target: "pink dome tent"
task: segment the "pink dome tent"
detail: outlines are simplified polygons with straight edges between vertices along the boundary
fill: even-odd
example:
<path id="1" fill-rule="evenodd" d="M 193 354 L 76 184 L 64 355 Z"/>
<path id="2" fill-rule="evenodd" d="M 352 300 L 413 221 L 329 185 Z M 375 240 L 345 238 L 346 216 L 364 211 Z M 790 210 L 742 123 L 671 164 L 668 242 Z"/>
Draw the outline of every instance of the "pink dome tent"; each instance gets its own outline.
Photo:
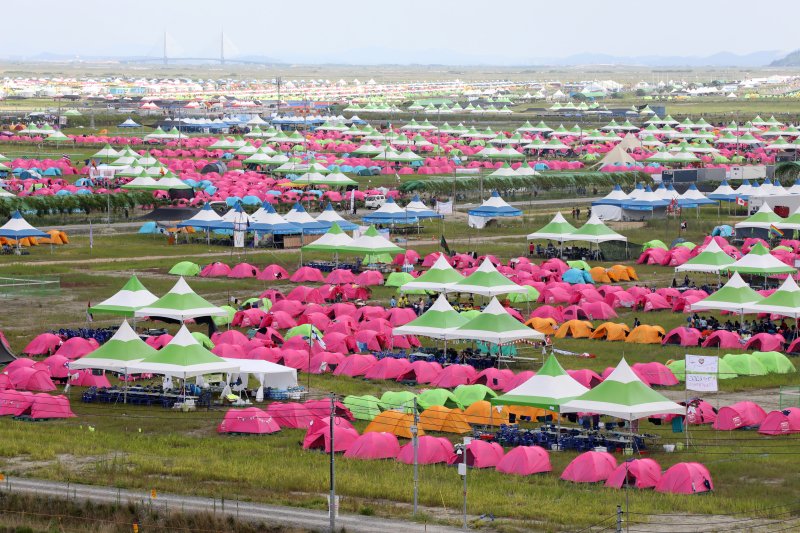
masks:
<path id="1" fill-rule="evenodd" d="M 267 415 L 271 416 L 278 425 L 282 428 L 306 429 L 311 427 L 313 421 L 318 419 L 303 404 L 291 402 L 287 403 L 282 403 L 274 402 L 269 405 L 265 411 Z"/>
<path id="2" fill-rule="evenodd" d="M 289 279 L 293 282 L 297 283 L 310 282 L 323 282 L 324 279 L 320 270 L 312 267 L 300 267 Z"/>
<path id="3" fill-rule="evenodd" d="M 497 464 L 496 469 L 498 472 L 523 476 L 552 471 L 549 455 L 545 449 L 538 446 L 517 446 L 509 451 Z"/>
<path id="4" fill-rule="evenodd" d="M 61 343 L 61 338 L 51 333 L 43 333 L 34 338 L 23 350 L 22 353 L 30 355 L 52 355 Z"/>
<path id="5" fill-rule="evenodd" d="M 34 399 L 34 394 L 26 391 L 18 391 L 13 389 L 0 391 L 0 416 L 18 416 L 27 411 L 28 411 Z"/>
<path id="6" fill-rule="evenodd" d="M 672 386 L 680 384 L 678 380 L 667 366 L 659 362 L 649 362 L 647 363 L 636 363 L 632 366 L 632 370 L 646 383 L 652 386 Z"/>
<path id="7" fill-rule="evenodd" d="M 800 408 L 795 407 L 791 407 L 786 409 L 773 411 L 767 414 L 759 427 L 758 433 L 765 435 L 783 435 L 796 433 L 800 433 Z"/>
<path id="8" fill-rule="evenodd" d="M 703 465 L 699 463 L 677 463 L 664 472 L 655 487 L 655 492 L 679 494 L 692 494 L 713 491 L 713 482 L 707 468 Z"/>
<path id="9" fill-rule="evenodd" d="M 778 334 L 758 333 L 760 334 L 753 335 L 747 342 L 744 347 L 745 350 L 766 351 L 783 351 L 783 345 L 785 344 L 785 340 L 782 335 Z"/>
<path id="10" fill-rule="evenodd" d="M 328 419 L 323 419 L 309 427 L 302 445 L 303 449 L 322 449 L 327 453 L 331 453 L 331 437 Z M 333 424 L 333 452 L 346 452 L 359 436 L 358 432 L 348 423 L 340 418 L 336 417 Z M 347 425 L 343 424 L 344 421 Z"/>
<path id="11" fill-rule="evenodd" d="M 439 375 L 429 383 L 434 387 L 447 388 L 454 388 L 460 385 L 465 385 L 470 383 L 477 373 L 473 367 L 469 365 L 462 365 L 458 364 L 451 365 L 443 369 Z"/>
<path id="12" fill-rule="evenodd" d="M 280 427 L 273 417 L 264 411 L 256 407 L 251 407 L 242 409 L 229 409 L 226 413 L 222 422 L 217 426 L 217 433 L 240 434 L 270 434 L 280 431 Z"/>
<path id="13" fill-rule="evenodd" d="M 289 278 L 289 275 L 285 268 L 275 264 L 272 264 L 267 266 L 261 271 L 257 277 L 257 279 L 264 281 L 271 281 L 287 279 Z"/>
<path id="14" fill-rule="evenodd" d="M 62 344 L 55 353 L 55 355 L 63 356 L 69 359 L 76 359 L 85 355 L 99 348 L 99 343 L 94 339 L 87 339 L 79 337 L 72 337 Z"/>
<path id="15" fill-rule="evenodd" d="M 32 420 L 41 420 L 71 418 L 76 416 L 71 410 L 69 400 L 65 395 L 50 395 L 44 393 L 34 394 L 29 414 Z"/>
<path id="16" fill-rule="evenodd" d="M 578 456 L 566 467 L 561 476 L 562 480 L 580 483 L 596 483 L 606 481 L 617 467 L 616 459 L 610 453 L 602 452 L 588 451 Z"/>
<path id="17" fill-rule="evenodd" d="M 659 464 L 653 459 L 646 458 L 644 459 L 631 459 L 619 465 L 611 474 L 604 485 L 607 487 L 620 489 L 626 486 L 634 487 L 638 489 L 652 488 L 656 486 L 661 477 L 661 469 Z"/>
<path id="18" fill-rule="evenodd" d="M 202 277 L 226 277 L 231 273 L 231 268 L 226 264 L 219 262 L 214 262 L 207 265 L 200 271 L 199 276 Z"/>
<path id="19" fill-rule="evenodd" d="M 408 381 L 412 381 L 419 384 L 427 384 L 434 380 L 442 371 L 442 366 L 437 362 L 431 362 L 420 360 L 418 360 L 413 362 L 405 372 L 397 378 L 397 382 Z"/>
<path id="20" fill-rule="evenodd" d="M 765 412 L 760 406 L 753 402 L 747 401 L 742 401 L 732 405 L 723 407 L 718 411 L 716 420 L 713 425 L 714 429 L 727 431 L 734 430 L 741 428 L 758 427 L 762 422 L 766 416 Z"/>
<path id="21" fill-rule="evenodd" d="M 257 267 L 247 263 L 239 263 L 233 267 L 228 275 L 229 278 L 236 279 L 256 278 L 260 273 Z"/>
<path id="22" fill-rule="evenodd" d="M 740 349 L 742 346 L 740 339 L 739 333 L 722 330 L 717 330 L 706 338 L 702 345 L 703 348 L 711 347 L 728 348 L 733 348 Z"/>
<path id="23" fill-rule="evenodd" d="M 666 336 L 662 340 L 662 345 L 697 346 L 702 334 L 698 329 L 680 326 L 669 331 Z"/>
<path id="24" fill-rule="evenodd" d="M 375 459 L 393 459 L 397 457 L 400 452 L 400 446 L 397 438 L 394 434 L 385 432 L 369 432 L 358 437 L 351 445 L 343 456 L 348 458 L 374 460 Z"/>
<path id="25" fill-rule="evenodd" d="M 418 464 L 426 464 L 447 463 L 453 453 L 453 445 L 447 438 L 425 435 L 418 438 L 417 454 L 418 460 Z M 414 460 L 414 456 L 413 443 L 408 443 L 401 448 L 397 456 L 398 461 L 405 464 L 413 464 Z"/>
<path id="26" fill-rule="evenodd" d="M 407 359 L 397 359 L 388 357 L 378 361 L 375 365 L 371 366 L 364 375 L 365 379 L 375 380 L 379 379 L 386 380 L 395 380 L 411 368 L 411 362 Z"/>
<path id="27" fill-rule="evenodd" d="M 486 368 L 476 375 L 471 384 L 481 384 L 486 386 L 495 391 L 503 390 L 510 381 L 514 379 L 514 373 L 509 369 L 499 369 L 491 367 L 493 368 Z"/>
<path id="28" fill-rule="evenodd" d="M 20 390 L 47 392 L 56 390 L 56 387 L 52 381 L 47 370 L 34 367 L 20 367 L 9 373 L 9 378 L 11 383 L 15 389 Z"/>
<path id="29" fill-rule="evenodd" d="M 480 440 L 472 440 L 466 447 L 466 465 L 473 468 L 495 468 L 503 457 L 504 453 L 502 446 L 495 442 L 488 442 Z M 448 461 L 449 464 L 456 464 L 464 461 L 464 458 L 460 455 L 453 453 Z"/>

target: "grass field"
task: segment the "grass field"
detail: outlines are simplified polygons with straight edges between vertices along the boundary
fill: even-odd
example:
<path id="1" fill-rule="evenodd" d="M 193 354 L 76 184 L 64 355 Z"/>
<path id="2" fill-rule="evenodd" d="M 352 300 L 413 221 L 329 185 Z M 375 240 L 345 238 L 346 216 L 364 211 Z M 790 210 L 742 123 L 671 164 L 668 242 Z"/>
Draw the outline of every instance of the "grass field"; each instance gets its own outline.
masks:
<path id="1" fill-rule="evenodd" d="M 176 413 L 154 407 L 84 404 L 79 401 L 79 388 L 70 392 L 77 418 L 63 422 L 27 423 L 0 418 L 0 472 L 129 487 L 324 508 L 328 457 L 300 449 L 303 431 L 289 430 L 264 438 L 222 437 L 214 433 L 224 411 Z M 551 453 L 554 473 L 520 479 L 490 471 L 470 471 L 469 511 L 473 516 L 492 512 L 498 519 L 492 527 L 502 530 L 577 530 L 611 517 L 628 496 L 632 521 L 658 521 L 660 514 L 734 514 L 755 517 L 754 509 L 783 505 L 784 518 L 795 516 L 800 490 L 798 476 L 798 437 L 766 438 L 751 432 L 722 433 L 705 428 L 691 428 L 689 449 L 671 455 L 660 451 L 660 444 L 683 442 L 686 436 L 644 422 L 642 431 L 659 435 L 659 444 L 649 454 L 665 467 L 680 461 L 700 461 L 710 467 L 717 490 L 709 497 L 665 496 L 646 491 L 623 492 L 562 482 L 557 477 L 575 453 Z M 114 293 L 131 273 L 136 273 L 151 291 L 162 295 L 176 280 L 165 273 L 178 260 L 192 260 L 202 265 L 217 260 L 232 264 L 244 260 L 260 266 L 275 262 L 291 269 L 299 263 L 298 251 L 249 251 L 241 255 L 202 243 L 168 246 L 161 236 L 105 235 L 98 231 L 90 254 L 87 236 L 75 236 L 69 246 L 53 249 L 38 247 L 25 257 L 0 256 L 0 276 L 60 276 L 61 294 L 35 297 L 5 296 L 4 332 L 17 352 L 35 335 L 50 328 L 86 326 L 85 307 Z M 343 496 L 343 511 L 409 517 L 412 492 L 412 468 L 392 461 L 376 463 L 337 459 L 338 490 Z M 550 219 L 554 208 L 532 204 L 522 219 L 480 231 L 466 228 L 462 218 L 430 226 L 411 247 L 424 254 L 436 250 L 442 229 L 453 249 L 497 254 L 503 260 L 526 252 L 524 235 Z M 631 362 L 682 358 L 687 348 L 566 339 L 556 341 L 557 348 L 595 354 L 595 359 L 561 357 L 566 368 L 591 368 L 600 372 L 624 356 Z M 452 467 L 421 467 L 420 498 L 423 520 L 457 522 L 461 481 Z M 196 291 L 218 305 L 256 295 L 269 286 L 257 280 L 197 279 L 189 281 Z M 363 394 L 381 395 L 384 391 L 409 389 L 400 384 L 330 376 L 312 376 L 312 396 Z M 721 400 L 733 394 L 777 398 L 776 387 L 798 383 L 796 374 L 723 380 Z M 658 237 L 668 243 L 678 235 L 677 220 L 626 226 L 622 231 L 634 243 Z M 699 242 L 715 224 L 735 221 L 711 208 L 690 220 L 685 239 Z M 641 313 L 623 312 L 619 320 L 630 324 L 636 315 L 644 323 L 660 324 L 668 330 L 685 322 L 685 315 L 667 312 Z M 670 268 L 641 266 L 637 269 L 643 284 L 665 286 L 673 278 Z M 372 298 L 385 305 L 390 289 L 376 288 Z M 115 324 L 117 320 L 98 317 L 92 327 Z M 691 353 L 717 354 L 717 350 L 691 349 Z M 680 385 L 667 393 L 683 398 Z M 529 348 L 522 348 L 522 356 L 539 356 Z M 515 372 L 538 365 L 516 364 Z M 293 285 L 279 282 L 277 287 L 287 291 Z"/>

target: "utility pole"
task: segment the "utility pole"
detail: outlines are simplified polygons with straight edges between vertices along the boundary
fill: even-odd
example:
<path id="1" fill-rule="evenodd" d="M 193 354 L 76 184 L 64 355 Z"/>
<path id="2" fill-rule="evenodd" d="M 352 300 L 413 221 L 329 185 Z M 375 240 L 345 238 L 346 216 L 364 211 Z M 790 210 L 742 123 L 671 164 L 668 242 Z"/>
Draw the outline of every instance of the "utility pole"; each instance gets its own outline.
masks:
<path id="1" fill-rule="evenodd" d="M 335 523 L 336 519 L 336 504 L 335 481 L 335 457 L 334 434 L 335 415 L 336 411 L 335 400 L 335 394 L 331 392 L 330 397 L 331 404 L 329 429 L 330 433 L 330 487 L 329 506 L 330 528 L 330 533 L 335 533 L 336 529 Z"/>
<path id="2" fill-rule="evenodd" d="M 224 29 L 220 34 L 220 61 L 221 65 L 225 65 L 224 46 Z"/>
<path id="3" fill-rule="evenodd" d="M 418 508 L 418 486 L 419 482 L 418 473 L 418 451 L 419 439 L 418 435 L 419 415 L 417 400 L 416 396 L 413 401 L 413 411 L 414 421 L 411 428 L 413 452 L 413 515 L 416 516 Z"/>

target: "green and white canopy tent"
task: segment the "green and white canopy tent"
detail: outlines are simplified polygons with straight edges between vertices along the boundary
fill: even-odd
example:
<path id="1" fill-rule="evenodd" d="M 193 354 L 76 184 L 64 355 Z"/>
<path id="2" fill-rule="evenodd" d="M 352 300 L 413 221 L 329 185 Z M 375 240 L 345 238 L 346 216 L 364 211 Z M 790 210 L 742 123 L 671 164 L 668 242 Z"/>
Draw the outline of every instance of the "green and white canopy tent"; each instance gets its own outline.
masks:
<path id="1" fill-rule="evenodd" d="M 489 297 L 493 297 L 498 295 L 514 293 L 525 293 L 526 289 L 510 280 L 498 271 L 489 259 L 486 257 L 479 267 L 470 275 L 463 279 L 444 288 L 444 293 L 463 293 L 476 294 Z"/>
<path id="2" fill-rule="evenodd" d="M 149 373 L 186 379 L 213 373 L 232 372 L 239 372 L 240 365 L 221 358 L 210 352 L 200 344 L 183 324 L 179 331 L 166 346 L 152 355 L 129 365 L 128 370 L 133 373 Z"/>
<path id="3" fill-rule="evenodd" d="M 765 298 L 759 295 L 759 299 L 745 306 L 745 312 L 754 313 L 768 313 L 793 318 L 797 321 L 800 317 L 800 288 L 790 275 L 775 292 Z"/>
<path id="4" fill-rule="evenodd" d="M 599 385 L 580 396 L 561 405 L 561 413 L 587 412 L 605 415 L 630 421 L 636 420 L 658 414 L 686 414 L 686 407 L 671 401 L 642 382 L 623 358 L 611 374 Z"/>
<path id="5" fill-rule="evenodd" d="M 315 241 L 302 247 L 303 251 L 325 251 L 338 253 L 339 250 L 351 245 L 354 241 L 348 234 L 343 231 L 337 222 L 334 222 L 329 230 Z"/>
<path id="6" fill-rule="evenodd" d="M 463 325 L 450 332 L 444 334 L 446 339 L 453 339 L 482 341 L 498 345 L 503 345 L 525 340 L 544 340 L 544 334 L 526 326 L 508 313 L 494 296 L 491 301 L 480 314 Z"/>
<path id="7" fill-rule="evenodd" d="M 741 315 L 748 306 L 764 298 L 749 286 L 741 277 L 738 273 L 734 273 L 727 283 L 717 291 L 703 299 L 690 305 L 691 311 L 717 310 L 722 310 L 736 313 Z"/>
<path id="8" fill-rule="evenodd" d="M 203 317 L 226 316 L 227 312 L 219 307 L 215 306 L 194 292 L 181 276 L 171 290 L 166 294 L 151 304 L 135 311 L 134 316 L 139 317 L 151 317 L 171 319 L 183 322 L 189 319 Z"/>
<path id="9" fill-rule="evenodd" d="M 535 232 L 527 235 L 527 240 L 557 240 L 563 249 L 563 243 L 566 237 L 575 233 L 578 230 L 566 220 L 560 210 L 549 223 Z"/>
<path id="10" fill-rule="evenodd" d="M 128 374 L 128 367 L 133 363 L 154 355 L 158 352 L 143 341 L 130 326 L 125 319 L 114 335 L 105 343 L 95 350 L 76 360 L 69 363 L 70 370 L 87 369 L 95 369 Z"/>
<path id="11" fill-rule="evenodd" d="M 683 264 L 675 268 L 675 272 L 697 272 L 714 273 L 718 274 L 728 266 L 733 264 L 735 260 L 722 250 L 722 249 L 713 238 L 703 251 Z"/>
<path id="12" fill-rule="evenodd" d="M 119 291 L 107 299 L 94 306 L 90 307 L 89 311 L 92 313 L 103 313 L 129 317 L 133 317 L 136 310 L 150 305 L 157 301 L 158 297 L 145 288 L 134 274 Z"/>
<path id="13" fill-rule="evenodd" d="M 367 231 L 360 236 L 354 239 L 351 244 L 342 248 L 343 251 L 360 254 L 400 253 L 404 250 L 381 235 L 374 226 L 370 226 Z"/>
<path id="14" fill-rule="evenodd" d="M 443 255 L 440 255 L 431 267 L 424 273 L 417 278 L 404 284 L 400 288 L 400 292 L 420 291 L 419 290 L 440 292 L 445 291 L 447 287 L 465 279 L 459 272 L 450 265 Z"/>
<path id="15" fill-rule="evenodd" d="M 561 405 L 588 392 L 587 388 L 570 376 L 561 366 L 554 355 L 550 355 L 540 370 L 532 377 L 507 393 L 491 400 L 492 405 L 516 405 L 543 408 L 557 413 L 561 410 Z"/>
<path id="16" fill-rule="evenodd" d="M 784 263 L 769 253 L 769 250 L 760 243 L 756 243 L 751 249 L 749 253 L 737 261 L 725 268 L 726 271 L 766 276 L 778 274 L 795 274 L 797 269 Z"/>
<path id="17" fill-rule="evenodd" d="M 569 234 L 563 237 L 563 241 L 583 241 L 597 244 L 610 241 L 623 241 L 627 243 L 627 238 L 611 229 L 602 222 L 596 214 L 592 214 L 591 218 L 580 228 Z"/>
<path id="18" fill-rule="evenodd" d="M 434 304 L 420 316 L 414 320 L 402 326 L 393 328 L 393 335 L 414 335 L 423 336 L 435 339 L 447 339 L 448 334 L 467 323 L 470 320 L 454 310 L 444 295 L 440 294 Z"/>
<path id="19" fill-rule="evenodd" d="M 771 225 L 775 225 L 779 227 L 780 223 L 784 222 L 784 219 L 775 213 L 765 201 L 761 206 L 756 213 L 741 222 L 735 224 L 736 230 L 750 228 L 765 229 L 769 229 Z"/>

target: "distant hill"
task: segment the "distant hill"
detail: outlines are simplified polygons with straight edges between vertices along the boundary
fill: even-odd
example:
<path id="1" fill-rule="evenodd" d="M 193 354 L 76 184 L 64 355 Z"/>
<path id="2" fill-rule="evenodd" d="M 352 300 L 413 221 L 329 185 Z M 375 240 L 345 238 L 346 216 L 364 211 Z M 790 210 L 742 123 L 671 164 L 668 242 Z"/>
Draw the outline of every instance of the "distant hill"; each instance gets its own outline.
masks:
<path id="1" fill-rule="evenodd" d="M 795 50 L 784 57 L 771 62 L 769 66 L 778 67 L 800 67 L 800 50 Z"/>

